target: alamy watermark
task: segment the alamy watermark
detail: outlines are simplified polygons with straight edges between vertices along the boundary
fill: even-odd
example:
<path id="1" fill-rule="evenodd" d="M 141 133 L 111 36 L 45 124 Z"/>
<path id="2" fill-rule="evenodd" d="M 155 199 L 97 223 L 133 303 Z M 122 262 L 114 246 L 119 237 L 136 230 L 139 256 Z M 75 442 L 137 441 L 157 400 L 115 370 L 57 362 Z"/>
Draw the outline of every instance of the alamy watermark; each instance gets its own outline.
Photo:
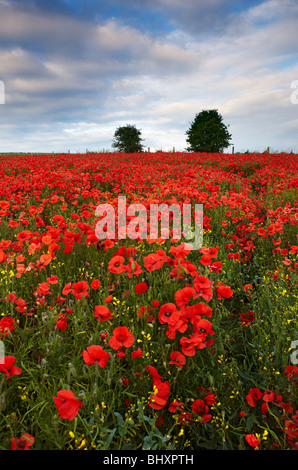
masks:
<path id="1" fill-rule="evenodd" d="M 203 204 L 195 204 L 194 210 L 191 204 L 182 204 L 182 212 L 179 204 L 149 204 L 149 208 L 143 204 L 137 203 L 127 206 L 125 196 L 119 196 L 118 200 L 117 215 L 114 207 L 110 204 L 101 204 L 97 206 L 95 214 L 101 218 L 97 223 L 95 229 L 95 234 L 99 240 L 116 239 L 116 220 L 118 228 L 118 239 L 148 239 L 148 237 L 152 240 L 160 238 L 167 240 L 171 238 L 179 240 L 183 237 L 191 243 L 186 243 L 186 250 L 199 250 L 203 245 Z M 170 218 L 172 222 L 172 229 L 170 226 Z"/>
<path id="2" fill-rule="evenodd" d="M 297 365 L 298 364 L 298 344 L 298 340 L 294 340 L 296 341 L 292 341 L 291 345 L 291 349 L 294 349 L 296 350 L 294 350 L 290 356 L 291 362 L 293 365 Z"/>
<path id="3" fill-rule="evenodd" d="M 0 80 L 0 104 L 5 104 L 5 89 L 4 82 Z"/>
<path id="4" fill-rule="evenodd" d="M 0 340 L 0 364 L 4 364 L 5 350 L 4 346 L 4 342 Z"/>
<path id="5" fill-rule="evenodd" d="M 298 104 L 298 80 L 293 80 L 295 81 L 292 81 L 290 86 L 295 90 L 291 93 L 291 103 L 294 104 Z"/>

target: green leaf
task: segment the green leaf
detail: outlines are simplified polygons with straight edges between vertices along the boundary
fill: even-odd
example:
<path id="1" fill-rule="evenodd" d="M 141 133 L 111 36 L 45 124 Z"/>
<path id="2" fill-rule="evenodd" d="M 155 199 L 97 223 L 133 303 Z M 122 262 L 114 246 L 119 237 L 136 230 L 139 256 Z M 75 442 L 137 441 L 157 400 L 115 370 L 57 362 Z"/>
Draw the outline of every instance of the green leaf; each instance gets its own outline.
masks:
<path id="1" fill-rule="evenodd" d="M 254 425 L 254 424 L 258 424 L 258 422 L 255 416 L 253 415 L 249 415 L 246 421 L 247 432 L 248 431 L 249 433 L 252 429 Z"/>
<path id="2" fill-rule="evenodd" d="M 117 429 L 118 428 L 114 428 L 109 435 L 106 441 L 107 448 L 108 446 L 109 448 L 109 446 L 112 441 L 114 436 Z"/>

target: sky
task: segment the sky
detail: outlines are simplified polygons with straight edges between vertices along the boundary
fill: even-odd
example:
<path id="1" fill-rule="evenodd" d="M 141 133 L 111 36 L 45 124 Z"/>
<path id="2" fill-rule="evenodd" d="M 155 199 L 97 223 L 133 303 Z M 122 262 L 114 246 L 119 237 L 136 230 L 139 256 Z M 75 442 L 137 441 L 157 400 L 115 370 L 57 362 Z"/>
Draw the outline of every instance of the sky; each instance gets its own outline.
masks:
<path id="1" fill-rule="evenodd" d="M 83 153 L 87 151 L 113 151 L 112 144 L 115 130 L 121 126 L 134 125 L 141 131 L 144 148 L 153 151 L 184 151 L 188 145 L 186 133 L 197 114 L 203 110 L 217 109 L 232 136 L 231 145 L 225 152 L 264 151 L 269 147 L 272 152 L 298 152 L 298 0 L 76 0 L 0 0 L 0 152 L 60 152 Z"/>

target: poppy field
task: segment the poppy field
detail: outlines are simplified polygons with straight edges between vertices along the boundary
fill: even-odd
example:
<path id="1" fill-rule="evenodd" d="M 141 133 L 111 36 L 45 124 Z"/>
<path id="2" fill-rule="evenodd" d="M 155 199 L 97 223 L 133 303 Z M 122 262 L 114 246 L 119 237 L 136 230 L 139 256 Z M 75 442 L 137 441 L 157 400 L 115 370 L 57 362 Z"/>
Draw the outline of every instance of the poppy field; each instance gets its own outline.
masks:
<path id="1" fill-rule="evenodd" d="M 297 324 L 298 302 L 297 276 L 298 260 L 298 154 L 218 154 L 175 152 L 150 153 L 98 153 L 0 156 L 0 450 L 7 450 L 293 450 L 298 448 L 298 333 Z M 96 209 L 101 203 L 117 207 L 118 196 L 125 196 L 128 204 L 180 204 L 203 204 L 203 246 L 197 250 L 189 250 L 185 237 L 139 237 L 132 239 L 116 237 L 99 240 L 94 230 L 99 220 Z"/>

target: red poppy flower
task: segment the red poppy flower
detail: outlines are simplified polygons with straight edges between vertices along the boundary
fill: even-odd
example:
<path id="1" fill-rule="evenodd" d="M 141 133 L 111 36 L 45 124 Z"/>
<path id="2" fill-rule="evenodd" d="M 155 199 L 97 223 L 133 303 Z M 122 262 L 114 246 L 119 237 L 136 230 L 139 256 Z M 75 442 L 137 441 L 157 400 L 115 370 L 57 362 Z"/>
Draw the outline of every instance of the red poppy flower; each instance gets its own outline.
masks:
<path id="1" fill-rule="evenodd" d="M 23 231 L 18 233 L 17 235 L 17 239 L 21 241 L 27 241 L 31 238 L 32 234 L 33 233 L 29 230 L 25 230 Z"/>
<path id="2" fill-rule="evenodd" d="M 127 327 L 123 326 L 124 327 L 121 326 L 114 329 L 113 334 L 109 341 L 109 345 L 114 349 L 117 350 L 124 346 L 124 347 L 128 348 L 132 346 L 134 342 L 134 337 L 133 333 L 130 332 Z"/>
<path id="3" fill-rule="evenodd" d="M 144 265 L 147 271 L 151 272 L 160 269 L 163 265 L 165 261 L 166 261 L 164 257 L 156 253 L 150 253 L 150 254 L 144 257 L 143 259 Z"/>
<path id="4" fill-rule="evenodd" d="M 0 363 L 0 372 L 7 374 L 7 380 L 10 380 L 10 376 L 19 375 L 21 374 L 22 370 L 21 368 L 14 366 L 15 360 L 16 362 L 16 357 L 9 355 L 1 358 Z"/>
<path id="5" fill-rule="evenodd" d="M 51 261 L 53 259 L 51 254 L 50 253 L 46 253 L 46 254 L 41 255 L 39 260 L 37 261 L 37 265 L 41 271 L 41 269 L 45 269 L 45 266 L 49 264 Z"/>
<path id="6" fill-rule="evenodd" d="M 169 396 L 170 390 L 170 386 L 168 381 L 162 381 L 162 380 L 158 378 L 154 378 L 153 383 L 153 393 L 149 399 L 149 401 L 148 406 L 153 409 L 155 410 L 159 410 L 163 408 L 166 404 Z"/>
<path id="7" fill-rule="evenodd" d="M 248 444 L 252 447 L 258 447 L 260 443 L 258 439 L 252 434 L 247 434 L 246 436 L 245 434 L 245 439 Z"/>
<path id="8" fill-rule="evenodd" d="M 61 418 L 66 420 L 71 421 L 77 416 L 79 409 L 83 404 L 81 401 L 77 400 L 73 392 L 69 390 L 62 390 L 57 393 L 57 397 L 52 397 L 58 410 L 58 412 Z"/>
<path id="9" fill-rule="evenodd" d="M 208 278 L 202 275 L 197 275 L 193 282 L 193 286 L 196 292 L 193 297 L 194 299 L 200 296 L 202 296 L 206 301 L 210 301 L 212 299 L 213 295 L 212 286 L 214 282 L 209 280 Z"/>
<path id="10" fill-rule="evenodd" d="M 0 201 L 0 205 L 1 209 L 6 210 L 8 210 L 10 207 L 10 202 L 8 201 Z"/>
<path id="11" fill-rule="evenodd" d="M 126 271 L 126 267 L 124 264 L 125 260 L 123 256 L 122 256 L 117 255 L 112 257 L 108 264 L 108 268 L 111 273 L 119 274 L 124 272 Z"/>
<path id="12" fill-rule="evenodd" d="M 200 260 L 200 264 L 204 265 L 202 266 L 207 266 L 211 265 L 212 261 L 211 257 L 207 255 L 202 255 Z"/>
<path id="13" fill-rule="evenodd" d="M 1 338 L 13 332 L 15 328 L 15 321 L 13 317 L 5 316 L 6 317 L 2 317 L 0 321 L 0 338 Z"/>
<path id="14" fill-rule="evenodd" d="M 67 322 L 65 318 L 62 318 L 58 320 L 56 324 L 56 328 L 63 331 L 67 329 Z"/>
<path id="15" fill-rule="evenodd" d="M 212 329 L 212 324 L 209 320 L 203 319 L 198 319 L 200 320 L 196 321 L 193 322 L 195 327 L 194 330 L 196 334 L 197 335 L 201 336 L 202 341 L 206 341 L 205 340 L 208 334 L 213 335 L 214 335 L 214 331 Z"/>
<path id="16" fill-rule="evenodd" d="M 29 303 L 24 301 L 24 299 L 19 298 L 15 300 L 15 303 L 17 306 L 15 310 L 21 313 L 22 313 L 26 314 L 27 310 L 27 306 Z"/>
<path id="17" fill-rule="evenodd" d="M 250 284 L 246 284 L 243 286 L 243 290 L 245 291 L 249 291 L 254 288 L 253 287 L 251 284 Z"/>
<path id="18" fill-rule="evenodd" d="M 176 400 L 173 400 L 170 404 L 168 410 L 168 411 L 172 413 L 176 413 L 176 411 L 179 411 L 183 409 L 183 404 L 180 402 Z"/>
<path id="19" fill-rule="evenodd" d="M 191 408 L 193 412 L 193 413 L 200 414 L 204 409 L 205 411 L 205 402 L 201 399 L 197 399 L 192 403 Z"/>
<path id="20" fill-rule="evenodd" d="M 83 295 L 84 296 L 87 297 L 89 296 L 88 291 L 89 287 L 86 281 L 80 281 L 76 283 L 73 283 L 72 287 L 73 289 L 73 294 L 75 295 L 76 299 L 81 299 Z"/>
<path id="21" fill-rule="evenodd" d="M 63 296 L 64 295 L 68 295 L 68 293 L 72 293 L 73 291 L 72 287 L 70 286 L 72 285 L 70 281 L 69 283 L 66 284 L 62 291 Z"/>
<path id="22" fill-rule="evenodd" d="M 150 365 L 148 366 L 146 366 L 145 369 L 148 370 L 148 371 L 153 378 L 158 378 L 162 379 L 163 378 L 158 372 L 156 368 Z"/>
<path id="23" fill-rule="evenodd" d="M 268 402 L 264 401 L 261 405 L 261 413 L 264 415 L 268 413 L 270 409 L 269 406 Z"/>
<path id="24" fill-rule="evenodd" d="M 186 362 L 186 358 L 183 354 L 178 351 L 175 351 L 170 354 L 170 364 L 177 365 L 181 370 L 182 368 L 182 367 Z"/>
<path id="25" fill-rule="evenodd" d="M 138 283 L 135 287 L 135 292 L 138 294 L 142 294 L 146 293 L 148 289 L 148 285 L 144 282 L 142 282 Z"/>
<path id="26" fill-rule="evenodd" d="M 57 275 L 55 275 L 51 274 L 51 276 L 47 278 L 47 283 L 53 285 L 57 284 L 58 283 L 58 279 Z"/>
<path id="27" fill-rule="evenodd" d="M 212 419 L 212 415 L 208 413 L 204 413 L 201 417 L 205 423 L 211 420 Z"/>
<path id="28" fill-rule="evenodd" d="M 122 358 L 126 357 L 126 353 L 125 352 L 120 350 L 120 352 L 119 350 L 116 354 L 116 356 Z"/>
<path id="29" fill-rule="evenodd" d="M 259 389 L 255 387 L 250 389 L 246 397 L 247 402 L 251 407 L 255 407 L 258 400 L 259 401 L 262 397 L 262 393 Z"/>
<path id="30" fill-rule="evenodd" d="M 248 325 L 253 321 L 255 320 L 255 316 L 254 312 L 243 312 L 245 313 L 240 313 L 241 321 L 242 319 L 242 324 Z"/>
<path id="31" fill-rule="evenodd" d="M 104 246 L 105 246 L 104 250 L 105 252 L 109 249 L 110 249 L 114 246 L 114 242 L 112 240 L 108 239 L 106 240 L 104 240 Z"/>
<path id="32" fill-rule="evenodd" d="M 213 262 L 212 265 L 210 265 L 208 269 L 209 269 L 209 272 L 221 273 L 222 271 L 222 264 L 224 263 L 220 262 Z"/>
<path id="33" fill-rule="evenodd" d="M 266 235 L 266 230 L 264 228 L 260 227 L 257 232 L 258 235 L 263 236 L 267 238 Z"/>
<path id="34" fill-rule="evenodd" d="M 228 286 L 221 284 L 215 288 L 216 293 L 217 291 L 218 299 L 221 300 L 224 298 L 229 298 L 233 296 L 233 292 L 231 288 Z"/>
<path id="35" fill-rule="evenodd" d="M 211 307 L 203 303 L 199 303 L 193 306 L 193 307 L 196 314 L 202 316 L 206 316 L 210 318 L 212 317 L 213 312 Z"/>
<path id="36" fill-rule="evenodd" d="M 191 251 L 191 247 L 190 249 L 189 246 L 183 242 L 181 244 L 175 247 L 172 246 L 170 249 L 170 253 L 172 253 L 175 257 L 176 258 L 183 258 L 187 256 Z"/>
<path id="37" fill-rule="evenodd" d="M 126 251 L 126 255 L 129 257 L 130 257 L 137 254 L 137 249 L 133 246 L 127 246 L 129 247 L 125 247 Z"/>
<path id="38" fill-rule="evenodd" d="M 127 276 L 128 278 L 132 278 L 134 276 L 138 276 L 143 273 L 143 270 L 142 270 L 140 265 L 132 258 L 129 259 L 129 263 L 130 264 L 126 265 Z"/>
<path id="39" fill-rule="evenodd" d="M 214 393 L 209 393 L 209 394 L 205 396 L 204 400 L 207 405 L 211 405 L 215 404 L 216 400 L 216 397 Z"/>
<path id="40" fill-rule="evenodd" d="M 105 321 L 109 320 L 112 316 L 112 314 L 108 308 L 109 307 L 107 307 L 103 305 L 99 305 L 94 307 L 94 316 L 97 320 L 98 321 Z"/>
<path id="41" fill-rule="evenodd" d="M 188 426 L 192 423 L 193 419 L 193 414 L 189 411 L 183 411 L 179 414 L 178 419 L 178 424 L 181 426 Z"/>
<path id="42" fill-rule="evenodd" d="M 98 279 L 94 279 L 91 283 L 91 288 L 93 288 L 95 290 L 99 288 L 101 284 L 99 280 Z"/>
<path id="43" fill-rule="evenodd" d="M 285 376 L 291 380 L 295 377 L 298 377 L 298 367 L 296 366 L 286 366 L 284 374 L 285 374 Z"/>
<path id="44" fill-rule="evenodd" d="M 175 304 L 171 303 L 167 303 L 163 305 L 162 305 L 159 311 L 159 315 L 158 317 L 159 321 L 161 324 L 168 323 L 175 323 L 179 320 L 180 316 L 180 314 Z"/>
<path id="45" fill-rule="evenodd" d="M 16 299 L 17 301 L 17 297 L 15 293 L 16 292 L 11 292 L 13 293 L 9 293 L 4 299 L 6 302 L 10 302 L 15 303 Z"/>
<path id="46" fill-rule="evenodd" d="M 286 420 L 285 425 L 285 431 L 289 439 L 293 439 L 293 440 L 297 441 L 298 437 L 298 430 L 297 413 L 296 415 L 291 418 L 293 418 L 292 420 L 290 419 Z"/>
<path id="47" fill-rule="evenodd" d="M 275 393 L 274 392 L 270 390 L 266 390 L 263 394 L 263 401 L 266 402 L 270 402 L 274 401 L 275 397 Z"/>
<path id="48" fill-rule="evenodd" d="M 182 337 L 180 340 L 180 344 L 182 348 L 182 352 L 185 356 L 189 356 L 191 357 L 195 355 L 195 349 L 196 343 L 194 339 L 192 338 Z"/>
<path id="49" fill-rule="evenodd" d="M 11 450 L 31 450 L 31 446 L 33 445 L 35 440 L 34 437 L 29 434 L 26 433 L 22 435 L 21 438 L 15 439 L 17 438 L 12 438 L 11 445 Z"/>
<path id="50" fill-rule="evenodd" d="M 37 290 L 34 293 L 34 295 L 40 295 L 38 296 L 47 295 L 51 294 L 51 291 L 49 286 L 47 282 L 42 282 L 44 283 L 39 283 L 38 286 Z"/>
<path id="51" fill-rule="evenodd" d="M 137 316 L 140 318 L 144 318 L 149 322 L 150 322 L 154 321 L 153 310 L 151 307 L 146 305 L 147 306 L 142 306 L 138 307 L 137 312 Z"/>
<path id="52" fill-rule="evenodd" d="M 136 359 L 137 358 L 142 357 L 143 353 L 143 352 L 139 347 L 138 349 L 132 352 L 132 359 Z"/>
<path id="53" fill-rule="evenodd" d="M 48 245 L 50 245 L 52 241 L 52 238 L 50 234 L 45 234 L 47 235 L 43 236 L 41 240 L 43 244 Z"/>
<path id="54" fill-rule="evenodd" d="M 105 351 L 104 351 L 102 347 L 98 345 L 92 345 L 82 352 L 82 354 L 83 358 L 86 364 L 89 365 L 97 363 L 100 367 L 105 367 L 107 364 L 110 355 L 111 354 Z"/>
<path id="55" fill-rule="evenodd" d="M 187 304 L 188 304 L 190 300 L 193 296 L 195 294 L 195 290 L 191 287 L 184 287 L 186 288 L 179 289 L 175 294 L 175 300 L 176 304 L 178 307 L 182 307 Z"/>

